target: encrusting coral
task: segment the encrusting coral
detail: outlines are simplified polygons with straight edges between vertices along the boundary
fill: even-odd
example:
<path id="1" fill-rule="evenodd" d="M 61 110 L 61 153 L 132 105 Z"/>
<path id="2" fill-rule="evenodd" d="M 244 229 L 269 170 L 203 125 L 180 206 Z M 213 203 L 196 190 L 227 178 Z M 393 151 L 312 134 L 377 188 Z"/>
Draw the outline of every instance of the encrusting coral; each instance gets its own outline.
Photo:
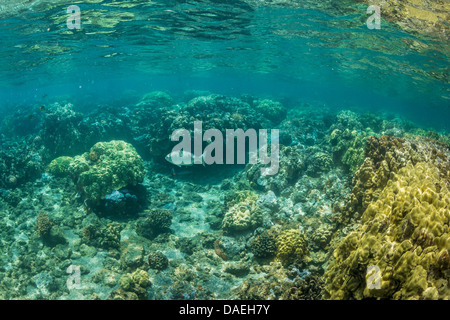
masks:
<path id="1" fill-rule="evenodd" d="M 277 245 L 276 258 L 284 264 L 286 265 L 290 263 L 296 262 L 301 259 L 306 257 L 308 252 L 308 246 L 304 234 L 297 229 L 288 229 L 283 231 L 277 236 L 276 241 Z"/>
<path id="2" fill-rule="evenodd" d="M 332 299 L 359 299 L 372 297 L 379 298 L 402 299 L 450 299 L 448 283 L 450 273 L 448 252 L 450 248 L 449 228 L 450 214 L 450 193 L 445 180 L 440 179 L 439 171 L 433 164 L 421 162 L 414 165 L 410 164 L 399 170 L 397 174 L 390 179 L 378 199 L 369 205 L 362 216 L 360 227 L 345 238 L 338 246 L 334 253 L 335 260 L 325 274 L 326 284 L 324 297 Z M 380 272 L 377 276 L 367 271 L 370 266 L 375 266 Z M 367 285 L 374 282 L 375 285 Z"/>

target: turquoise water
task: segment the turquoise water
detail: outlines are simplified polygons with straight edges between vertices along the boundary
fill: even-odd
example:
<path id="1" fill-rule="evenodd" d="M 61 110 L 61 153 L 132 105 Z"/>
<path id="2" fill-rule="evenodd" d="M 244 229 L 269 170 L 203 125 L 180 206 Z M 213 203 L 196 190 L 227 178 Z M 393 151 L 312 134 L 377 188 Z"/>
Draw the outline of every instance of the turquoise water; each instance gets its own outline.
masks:
<path id="1" fill-rule="evenodd" d="M 448 66 L 448 43 L 417 35 L 411 35 L 382 19 L 382 30 L 369 30 L 366 25 L 367 15 L 364 5 L 343 5 L 339 8 L 317 6 L 305 9 L 262 6 L 258 7 L 239 1 L 213 2 L 165 1 L 131 1 L 137 5 L 131 8 L 107 6 L 111 1 L 90 4 L 81 2 L 81 30 L 67 31 L 65 10 L 69 1 L 59 1 L 48 7 L 37 2 L 34 6 L 11 12 L 5 8 L 2 12 L 2 55 L 0 96 L 3 104 L 9 108 L 19 103 L 41 102 L 43 94 L 48 100 L 61 95 L 70 95 L 79 102 L 79 107 L 94 101 L 117 101 L 127 92 L 145 93 L 151 90 L 168 90 L 176 94 L 189 89 L 196 89 L 235 95 L 245 93 L 287 97 L 303 101 L 316 101 L 318 105 L 341 106 L 397 112 L 423 125 L 448 129 L 449 101 Z M 90 18 L 93 9 L 100 13 L 97 18 Z"/>
<path id="2" fill-rule="evenodd" d="M 367 4 L 363 1 L 266 1 L 92 0 L 86 1 L 0 0 L 0 248 L 0 299 L 106 299 L 202 300 L 295 299 L 449 299 L 450 133 L 449 35 L 418 31 L 413 18 L 397 21 L 382 10 L 380 30 L 367 28 Z M 203 129 L 279 129 L 279 139 L 269 140 L 279 148 L 279 169 L 275 175 L 262 175 L 262 164 L 178 166 L 166 159 L 176 142 L 169 140 L 175 129 L 185 128 L 193 132 L 194 121 L 203 121 Z M 80 29 L 69 29 L 67 9 L 71 4 L 80 7 Z M 369 266 L 384 273 L 381 290 L 370 283 Z"/>

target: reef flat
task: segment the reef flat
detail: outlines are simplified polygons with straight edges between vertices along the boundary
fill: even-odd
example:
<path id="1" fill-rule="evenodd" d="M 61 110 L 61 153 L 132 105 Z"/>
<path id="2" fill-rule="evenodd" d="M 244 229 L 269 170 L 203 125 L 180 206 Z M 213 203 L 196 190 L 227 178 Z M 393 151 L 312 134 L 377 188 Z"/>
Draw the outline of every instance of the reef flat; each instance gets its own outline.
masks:
<path id="1" fill-rule="evenodd" d="M 176 96 L 166 92 L 155 91 L 135 98 L 135 102 L 121 107 L 96 106 L 83 113 L 67 100 L 32 106 L 33 116 L 22 108 L 5 117 L 1 126 L 0 173 L 0 241 L 3 253 L 0 257 L 0 299 L 355 299 L 370 298 L 393 299 L 449 299 L 450 134 L 417 127 L 414 123 L 389 114 L 376 115 L 346 108 L 333 109 L 306 103 L 277 101 L 273 98 L 244 95 L 237 97 L 192 91 Z M 169 136 L 177 128 L 193 129 L 194 121 L 202 121 L 204 129 L 279 128 L 279 172 L 274 175 L 261 175 L 262 164 L 195 166 L 179 168 L 164 160 L 172 147 Z M 376 266 L 380 274 L 371 287 L 369 266 Z"/>

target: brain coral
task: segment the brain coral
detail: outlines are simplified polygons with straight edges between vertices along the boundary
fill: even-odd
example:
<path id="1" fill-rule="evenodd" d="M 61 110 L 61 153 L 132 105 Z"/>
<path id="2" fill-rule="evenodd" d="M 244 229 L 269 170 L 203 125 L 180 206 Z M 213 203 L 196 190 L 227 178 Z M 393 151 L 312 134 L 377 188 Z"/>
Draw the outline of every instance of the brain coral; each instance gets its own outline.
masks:
<path id="1" fill-rule="evenodd" d="M 440 178 L 439 170 L 431 163 L 420 162 L 415 165 L 410 163 L 398 171 L 388 182 L 376 201 L 371 202 L 363 214 L 360 226 L 343 240 L 334 252 L 334 261 L 324 275 L 326 281 L 324 297 L 332 299 L 359 299 L 373 297 L 395 299 L 450 299 L 448 280 L 450 275 L 449 258 L 450 241 L 449 237 L 450 203 L 450 193 L 446 181 Z M 367 272 L 370 266 L 376 266 L 379 273 L 375 274 Z M 377 285 L 366 285 L 370 283 Z"/>
<path id="2" fill-rule="evenodd" d="M 101 199 L 107 194 L 129 185 L 133 186 L 143 181 L 144 175 L 144 168 L 142 159 L 131 144 L 118 140 L 114 140 L 109 142 L 98 142 L 88 152 L 74 158 L 70 165 L 69 170 L 81 191 L 90 199 L 96 201 Z"/>

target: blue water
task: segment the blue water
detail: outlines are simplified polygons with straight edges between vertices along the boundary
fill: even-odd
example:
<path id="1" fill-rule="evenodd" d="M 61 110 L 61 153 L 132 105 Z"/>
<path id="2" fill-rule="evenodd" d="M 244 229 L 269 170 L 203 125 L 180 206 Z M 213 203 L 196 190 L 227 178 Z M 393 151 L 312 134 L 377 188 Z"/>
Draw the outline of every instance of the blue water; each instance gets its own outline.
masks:
<path id="1" fill-rule="evenodd" d="M 448 278 L 448 250 L 443 232 L 448 227 L 445 215 L 448 195 L 450 152 L 450 43 L 447 35 L 408 31 L 382 15 L 381 30 L 367 28 L 367 0 L 151 0 L 0 0 L 0 299 L 218 299 L 222 300 L 363 298 L 400 299 L 449 299 L 442 285 Z M 176 166 L 171 151 L 177 142 L 169 139 L 179 128 L 192 129 L 197 120 L 203 122 L 203 130 L 194 130 L 193 147 L 205 155 L 212 144 L 197 139 L 199 131 L 216 128 L 215 143 L 225 139 L 224 164 Z M 231 128 L 270 130 L 271 163 L 278 173 L 263 175 L 263 163 L 230 165 L 227 161 L 243 149 L 219 135 Z M 392 266 L 381 291 L 371 291 L 374 280 L 366 267 L 378 267 L 386 273 L 385 260 Z M 81 30 L 67 28 L 67 7 L 76 4 L 81 10 Z M 252 139 L 250 129 L 243 158 L 250 159 L 254 140 L 263 151 L 262 136 Z M 383 250 L 374 254 L 365 241 Z M 69 284 L 78 278 L 82 287 L 76 289 Z M 417 222 L 417 213 L 431 213 Z M 428 280 L 414 283 L 424 273 Z"/>
<path id="2" fill-rule="evenodd" d="M 409 34 L 383 19 L 381 30 L 369 30 L 366 26 L 366 7 L 362 4 L 342 5 L 343 9 L 322 8 L 311 4 L 305 8 L 257 7 L 241 1 L 199 1 L 157 1 L 150 5 L 145 1 L 128 1 L 136 7 L 126 8 L 108 6 L 115 1 L 102 1 L 96 4 L 78 3 L 81 10 L 81 30 L 68 31 L 66 24 L 68 1 L 55 1 L 53 7 L 44 1 L 35 1 L 32 6 L 20 3 L 14 10 L 9 8 L 7 0 L 0 16 L 0 31 L 2 35 L 0 78 L 0 109 L 7 110 L 27 105 L 48 103 L 65 97 L 80 110 L 88 109 L 95 104 L 126 104 L 131 98 L 155 90 L 165 90 L 176 96 L 187 90 L 203 90 L 230 95 L 251 94 L 283 99 L 294 107 L 302 103 L 311 103 L 319 108 L 323 106 L 394 113 L 413 121 L 420 126 L 449 130 L 450 111 L 448 43 L 425 36 Z M 413 43 L 419 43 L 428 49 L 418 50 Z M 114 14 L 119 14 L 121 22 L 115 21 Z"/>

